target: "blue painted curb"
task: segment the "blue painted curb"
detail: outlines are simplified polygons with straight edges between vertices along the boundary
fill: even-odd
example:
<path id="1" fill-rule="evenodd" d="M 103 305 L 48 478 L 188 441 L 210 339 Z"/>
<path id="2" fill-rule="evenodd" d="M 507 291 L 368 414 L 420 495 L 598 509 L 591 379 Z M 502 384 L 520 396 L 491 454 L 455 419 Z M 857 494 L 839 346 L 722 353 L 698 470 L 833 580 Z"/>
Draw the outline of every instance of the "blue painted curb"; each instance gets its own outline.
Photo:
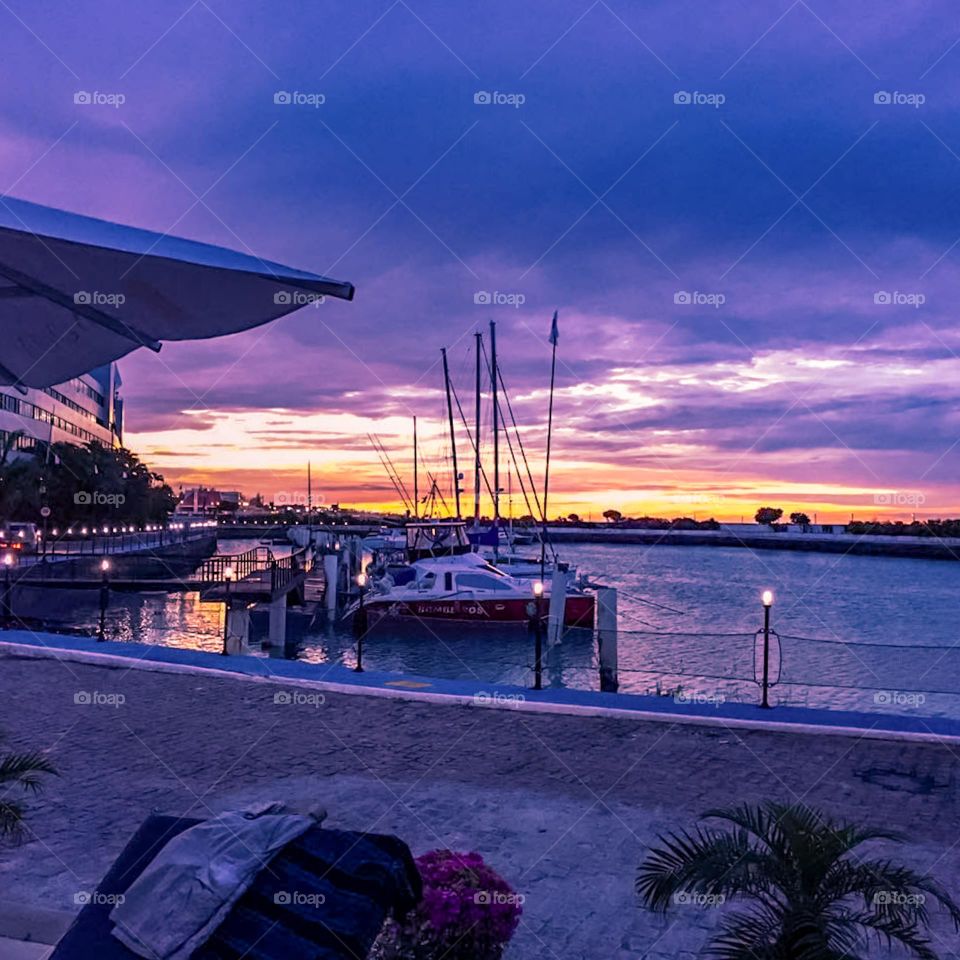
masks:
<path id="1" fill-rule="evenodd" d="M 142 662 L 179 665 L 268 679 L 332 683 L 371 692 L 384 691 L 471 699 L 486 706 L 536 704 L 659 715 L 665 719 L 709 721 L 746 721 L 753 725 L 841 728 L 859 732 L 921 735 L 927 737 L 960 737 L 960 720 L 930 716 L 841 711 L 807 707 L 779 706 L 766 710 L 755 705 L 730 701 L 716 704 L 675 702 L 673 698 L 624 693 L 620 694 L 556 687 L 537 691 L 521 686 L 370 671 L 359 673 L 339 663 L 327 664 L 249 656 L 224 656 L 207 652 L 118 641 L 99 642 L 92 638 L 12 630 L 0 632 L 0 643 L 18 644 L 36 648 L 125 657 Z"/>

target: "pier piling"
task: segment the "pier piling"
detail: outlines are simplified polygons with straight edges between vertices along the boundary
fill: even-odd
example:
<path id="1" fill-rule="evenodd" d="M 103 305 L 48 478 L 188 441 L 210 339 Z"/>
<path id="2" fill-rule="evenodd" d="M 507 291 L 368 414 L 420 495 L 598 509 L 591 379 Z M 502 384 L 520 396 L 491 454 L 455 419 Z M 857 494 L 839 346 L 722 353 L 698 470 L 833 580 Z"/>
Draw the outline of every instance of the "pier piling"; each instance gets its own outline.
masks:
<path id="1" fill-rule="evenodd" d="M 286 637 L 287 594 L 282 594 L 271 601 L 269 609 L 269 622 L 268 641 L 271 646 L 285 646 Z"/>
<path id="2" fill-rule="evenodd" d="M 323 562 L 325 581 L 325 592 L 324 596 L 326 609 L 330 620 L 336 616 L 337 601 L 338 573 L 338 555 L 334 553 L 324 554 Z"/>
<path id="3" fill-rule="evenodd" d="M 564 627 L 566 598 L 569 575 L 565 570 L 561 570 L 558 565 L 553 571 L 551 585 L 551 594 L 549 604 L 547 638 L 548 646 L 553 647 L 561 642 Z"/>
<path id="4" fill-rule="evenodd" d="M 618 634 L 617 592 L 615 588 L 601 587 L 597 589 L 598 628 L 597 632 L 600 679 L 600 689 L 604 692 L 617 692 L 619 687 L 618 672 Z"/>
<path id="5" fill-rule="evenodd" d="M 249 652 L 250 611 L 247 605 L 235 606 L 228 604 L 227 613 L 225 644 L 226 653 L 232 655 L 241 655 Z"/>

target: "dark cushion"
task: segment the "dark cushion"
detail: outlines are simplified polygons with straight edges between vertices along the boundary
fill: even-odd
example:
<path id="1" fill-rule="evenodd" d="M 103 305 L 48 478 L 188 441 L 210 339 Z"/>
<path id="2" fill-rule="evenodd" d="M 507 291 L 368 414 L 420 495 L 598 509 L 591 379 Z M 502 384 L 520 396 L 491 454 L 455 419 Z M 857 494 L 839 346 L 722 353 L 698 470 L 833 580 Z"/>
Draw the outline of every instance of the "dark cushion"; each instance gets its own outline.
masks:
<path id="1" fill-rule="evenodd" d="M 401 915 L 417 904 L 422 892 L 420 877 L 408 847 L 396 837 L 326 829 L 313 827 L 278 853 L 257 876 L 252 886 L 237 902 L 212 938 L 192 956 L 198 960 L 337 960 L 364 960 L 389 913 Z M 173 836 L 202 821 L 153 815 L 141 825 L 98 886 L 96 899 L 84 907 L 56 948 L 49 960 L 128 960 L 137 956 L 112 936 L 109 915 L 113 905 L 109 898 L 124 892 Z"/>

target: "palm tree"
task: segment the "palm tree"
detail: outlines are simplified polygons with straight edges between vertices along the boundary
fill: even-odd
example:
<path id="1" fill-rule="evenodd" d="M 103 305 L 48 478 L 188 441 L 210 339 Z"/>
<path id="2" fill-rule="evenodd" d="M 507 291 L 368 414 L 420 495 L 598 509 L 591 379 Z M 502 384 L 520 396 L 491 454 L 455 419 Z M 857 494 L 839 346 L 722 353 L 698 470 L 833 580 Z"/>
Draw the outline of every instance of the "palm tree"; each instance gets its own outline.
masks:
<path id="1" fill-rule="evenodd" d="M 901 841 L 898 835 L 829 819 L 823 814 L 804 806 L 767 803 L 706 812 L 693 832 L 671 833 L 658 839 L 661 846 L 651 849 L 637 873 L 636 889 L 646 907 L 664 913 L 673 902 L 719 904 L 734 899 L 750 903 L 745 911 L 726 917 L 709 947 L 709 955 L 720 960 L 856 960 L 874 938 L 887 948 L 899 947 L 920 960 L 938 960 L 925 931 L 929 924 L 928 903 L 947 910 L 956 929 L 960 931 L 960 909 L 936 881 L 885 858 L 869 858 L 854 851 L 869 841 Z M 720 821 L 724 826 L 703 825 L 704 820 Z"/>
<path id="2" fill-rule="evenodd" d="M 44 774 L 57 775 L 57 771 L 49 760 L 39 751 L 19 754 L 10 754 L 0 758 L 0 838 L 18 838 L 22 830 L 24 808 L 21 801 L 10 795 L 27 793 L 36 794 L 41 791 L 43 785 L 39 775 Z"/>

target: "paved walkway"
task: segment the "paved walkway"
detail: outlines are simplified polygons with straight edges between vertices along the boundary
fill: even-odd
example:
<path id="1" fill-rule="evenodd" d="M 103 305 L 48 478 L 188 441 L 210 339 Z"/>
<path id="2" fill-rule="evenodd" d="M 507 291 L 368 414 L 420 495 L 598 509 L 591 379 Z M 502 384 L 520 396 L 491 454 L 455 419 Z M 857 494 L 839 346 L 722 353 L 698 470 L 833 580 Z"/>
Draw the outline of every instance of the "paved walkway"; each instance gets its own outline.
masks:
<path id="1" fill-rule="evenodd" d="M 200 674 L 166 674 L 109 666 L 21 658 L 7 651 L 0 659 L 3 731 L 12 745 L 48 749 L 62 773 L 40 798 L 30 801 L 30 841 L 2 856 L 0 878 L 6 897 L 57 909 L 72 908 L 77 894 L 92 889 L 139 822 L 151 811 L 200 816 L 262 798 L 323 800 L 330 812 L 330 826 L 398 833 L 419 853 L 438 846 L 478 850 L 526 896 L 525 916 L 507 959 L 605 960 L 693 958 L 720 914 L 715 908 L 679 907 L 664 920 L 637 908 L 632 889 L 635 867 L 657 832 L 684 825 L 707 807 L 770 798 L 804 801 L 862 822 L 897 827 L 912 839 L 901 855 L 960 894 L 960 850 L 956 836 L 959 750 L 953 745 L 734 729 L 721 718 L 711 727 L 621 718 L 576 717 L 367 697 L 357 693 L 312 693 L 309 688 Z M 952 935 L 938 944 L 945 957 L 955 945 Z"/>

